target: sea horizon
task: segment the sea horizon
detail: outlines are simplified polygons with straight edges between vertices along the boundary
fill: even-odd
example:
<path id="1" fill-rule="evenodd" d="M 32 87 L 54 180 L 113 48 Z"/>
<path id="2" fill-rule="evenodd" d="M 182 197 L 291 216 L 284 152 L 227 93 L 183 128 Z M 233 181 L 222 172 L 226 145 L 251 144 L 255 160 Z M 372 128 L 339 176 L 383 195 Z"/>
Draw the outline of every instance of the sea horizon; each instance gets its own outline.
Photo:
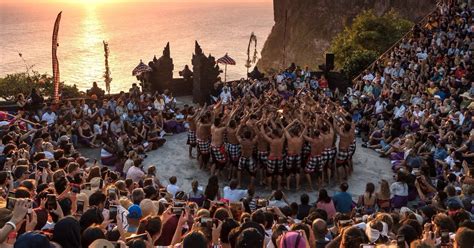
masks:
<path id="1" fill-rule="evenodd" d="M 108 42 L 110 51 L 109 64 L 113 80 L 111 84 L 111 92 L 116 93 L 129 88 L 132 83 L 138 82 L 131 72 L 140 61 L 147 63 L 155 56 L 159 59 L 167 42 L 170 42 L 171 54 L 174 64 L 174 77 L 179 77 L 178 73 L 187 65 L 192 69 L 191 59 L 194 51 L 194 42 L 197 40 L 206 55 L 210 54 L 217 59 L 227 53 L 236 60 L 237 66 L 228 66 L 227 80 L 236 80 L 246 76 L 245 62 L 247 58 L 247 46 L 251 32 L 256 33 L 258 40 L 257 50 L 259 54 L 273 26 L 273 7 L 271 2 L 193 3 L 148 2 L 140 3 L 123 3 L 90 5 L 62 4 L 26 4 L 0 3 L 0 78 L 13 73 L 25 72 L 27 66 L 36 71 L 52 75 L 51 56 L 51 36 L 56 15 L 62 10 L 62 16 L 59 32 L 59 40 L 58 55 L 61 80 L 69 85 L 75 84 L 81 90 L 87 90 L 95 80 L 101 88 L 105 88 L 103 74 L 105 69 L 104 62 L 103 40 Z"/>

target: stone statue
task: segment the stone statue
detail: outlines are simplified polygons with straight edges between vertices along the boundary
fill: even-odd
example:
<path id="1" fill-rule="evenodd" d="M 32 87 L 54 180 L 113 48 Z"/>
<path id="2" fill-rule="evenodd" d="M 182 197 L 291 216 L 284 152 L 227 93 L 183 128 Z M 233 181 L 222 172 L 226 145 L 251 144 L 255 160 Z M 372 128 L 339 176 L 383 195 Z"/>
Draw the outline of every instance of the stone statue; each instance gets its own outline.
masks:
<path id="1" fill-rule="evenodd" d="M 206 102 L 210 102 L 210 93 L 214 83 L 218 81 L 218 75 L 222 72 L 216 62 L 214 57 L 210 55 L 206 57 L 197 41 L 195 43 L 195 52 L 192 57 L 193 71 L 193 102 L 203 104 Z"/>
<path id="2" fill-rule="evenodd" d="M 253 70 L 249 73 L 248 74 L 247 76 L 252 79 L 256 79 L 259 80 L 264 78 L 264 74 L 260 72 L 257 66 L 255 66 Z"/>
<path id="3" fill-rule="evenodd" d="M 193 72 L 190 70 L 188 65 L 185 65 L 184 69 L 183 70 L 179 72 L 179 75 L 185 79 L 186 81 L 192 79 L 193 75 Z"/>

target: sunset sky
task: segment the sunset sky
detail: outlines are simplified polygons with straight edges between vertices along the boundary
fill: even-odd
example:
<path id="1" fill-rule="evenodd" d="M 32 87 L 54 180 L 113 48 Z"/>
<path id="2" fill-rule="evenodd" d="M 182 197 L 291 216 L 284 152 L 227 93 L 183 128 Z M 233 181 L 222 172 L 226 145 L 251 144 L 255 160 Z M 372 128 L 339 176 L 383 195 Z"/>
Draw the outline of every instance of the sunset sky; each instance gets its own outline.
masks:
<path id="1" fill-rule="evenodd" d="M 80 4 L 99 3 L 105 3 L 130 2 L 270 2 L 274 0 L 1 0 L 0 2 L 5 3 L 61 3 L 76 3 Z"/>

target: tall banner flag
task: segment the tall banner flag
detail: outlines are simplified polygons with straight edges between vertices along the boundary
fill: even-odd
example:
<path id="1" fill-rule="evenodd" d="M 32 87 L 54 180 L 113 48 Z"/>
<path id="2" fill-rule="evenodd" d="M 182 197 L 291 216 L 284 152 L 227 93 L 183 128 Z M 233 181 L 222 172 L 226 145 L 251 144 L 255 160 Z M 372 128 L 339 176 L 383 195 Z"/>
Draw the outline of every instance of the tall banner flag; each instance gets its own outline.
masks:
<path id="1" fill-rule="evenodd" d="M 61 17 L 62 11 L 57 15 L 57 17 L 54 26 L 52 38 L 52 62 L 54 89 L 54 102 L 58 102 L 59 100 L 59 82 L 60 78 L 59 65 L 57 55 L 57 49 L 59 45 L 58 42 L 58 34 Z"/>

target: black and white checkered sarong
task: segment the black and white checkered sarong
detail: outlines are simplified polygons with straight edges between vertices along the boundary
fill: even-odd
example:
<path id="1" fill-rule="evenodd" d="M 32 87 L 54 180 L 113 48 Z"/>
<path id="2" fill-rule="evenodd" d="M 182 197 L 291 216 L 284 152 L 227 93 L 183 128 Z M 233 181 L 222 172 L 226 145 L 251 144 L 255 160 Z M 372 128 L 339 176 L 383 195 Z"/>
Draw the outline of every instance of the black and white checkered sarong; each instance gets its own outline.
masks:
<path id="1" fill-rule="evenodd" d="M 226 158 L 225 150 L 224 145 L 219 146 L 221 147 L 211 145 L 212 155 L 212 157 L 215 162 L 224 163 L 227 161 Z"/>
<path id="2" fill-rule="evenodd" d="M 349 147 L 349 152 L 351 158 L 354 154 L 356 150 L 356 140 L 354 140 Z"/>
<path id="3" fill-rule="evenodd" d="M 271 174 L 280 175 L 278 174 L 283 174 L 284 166 L 284 162 L 283 158 L 281 158 L 269 157 L 267 160 L 267 172 Z"/>
<path id="4" fill-rule="evenodd" d="M 228 143 L 227 146 L 227 151 L 230 159 L 234 161 L 238 161 L 241 154 L 241 148 L 240 144 L 232 144 Z"/>
<path id="5" fill-rule="evenodd" d="M 197 132 L 189 130 L 188 132 L 187 143 L 189 145 L 195 146 L 197 144 L 197 140 L 196 133 Z"/>
<path id="6" fill-rule="evenodd" d="M 205 154 L 209 154 L 211 151 L 210 146 L 210 142 L 209 140 L 205 140 L 197 139 L 198 149 L 200 153 Z"/>
<path id="7" fill-rule="evenodd" d="M 239 171 L 246 170 L 251 174 L 254 174 L 256 170 L 256 166 L 252 158 L 248 158 L 241 156 L 239 160 L 239 162 L 238 167 L 237 167 Z"/>
<path id="8" fill-rule="evenodd" d="M 322 169 L 322 165 L 323 159 L 321 155 L 317 155 L 319 156 L 311 156 L 309 157 L 305 167 L 305 172 L 308 173 L 312 173 L 316 170 L 320 171 Z"/>
<path id="9" fill-rule="evenodd" d="M 288 173 L 293 174 L 299 173 L 299 170 L 301 166 L 301 155 L 297 154 L 299 155 L 287 155 L 286 160 L 286 168 L 288 172 Z"/>
<path id="10" fill-rule="evenodd" d="M 350 152 L 347 148 L 347 150 L 339 149 L 339 150 L 337 154 L 337 160 L 340 162 L 344 162 L 350 159 Z"/>

